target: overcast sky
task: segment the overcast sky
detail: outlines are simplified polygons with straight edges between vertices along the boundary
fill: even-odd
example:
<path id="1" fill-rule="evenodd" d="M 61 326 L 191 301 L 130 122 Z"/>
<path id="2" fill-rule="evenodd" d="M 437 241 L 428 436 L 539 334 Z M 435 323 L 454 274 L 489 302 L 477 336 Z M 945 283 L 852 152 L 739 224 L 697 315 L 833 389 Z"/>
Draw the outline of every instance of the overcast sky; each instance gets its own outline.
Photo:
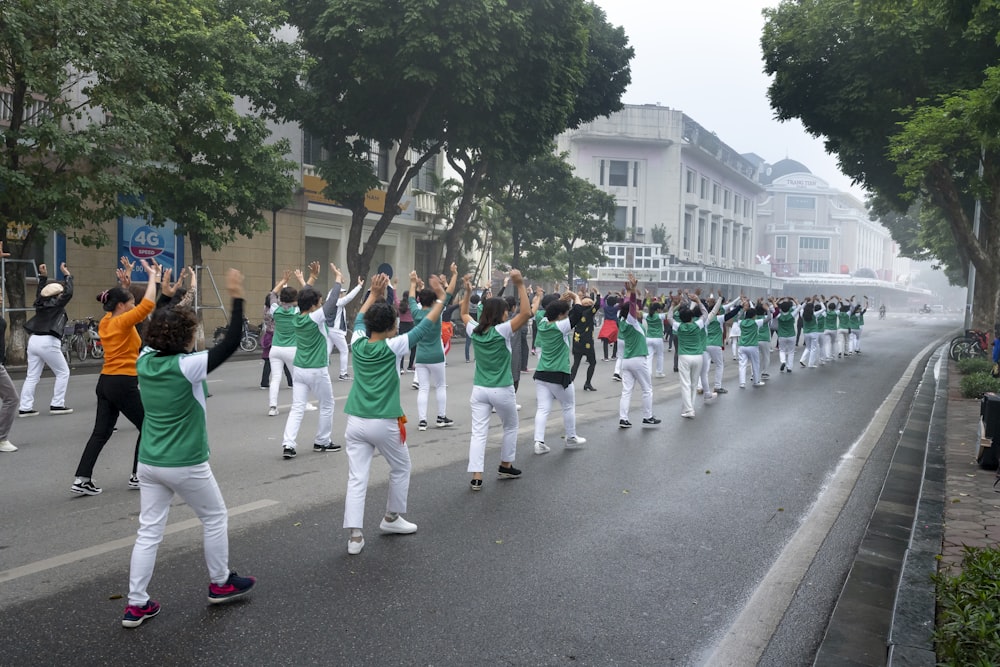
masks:
<path id="1" fill-rule="evenodd" d="M 798 161 L 839 190 L 850 191 L 863 200 L 863 191 L 838 170 L 835 158 L 825 152 L 822 140 L 808 135 L 798 121 L 778 123 L 767 99 L 768 78 L 763 73 L 760 38 L 764 22 L 761 9 L 779 5 L 778 0 L 594 0 L 606 11 L 610 24 L 623 27 L 636 54 L 632 62 L 632 82 L 623 99 L 626 104 L 659 104 L 682 111 L 740 153 L 756 153 L 772 164 L 787 157 Z"/>

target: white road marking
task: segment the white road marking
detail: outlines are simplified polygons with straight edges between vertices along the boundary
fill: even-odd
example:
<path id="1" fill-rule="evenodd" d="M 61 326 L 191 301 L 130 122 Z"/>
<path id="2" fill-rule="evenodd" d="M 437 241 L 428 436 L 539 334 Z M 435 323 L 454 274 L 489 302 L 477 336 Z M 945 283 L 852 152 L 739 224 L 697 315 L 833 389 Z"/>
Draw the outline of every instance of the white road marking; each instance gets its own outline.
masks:
<path id="1" fill-rule="evenodd" d="M 919 352 L 876 412 L 870 424 L 842 458 L 838 466 L 828 479 L 801 524 L 757 587 L 745 607 L 703 664 L 710 666 L 749 667 L 757 665 L 816 555 L 849 497 L 866 462 L 884 430 L 893 411 L 901 400 L 904 389 L 913 377 L 920 359 L 931 350 L 941 345 L 943 341 L 936 341 Z"/>
<path id="2" fill-rule="evenodd" d="M 0 572 L 0 583 L 2 583 L 41 572 L 134 545 L 136 537 L 130 536 L 49 558 L 6 570 Z M 262 509 L 279 504 L 278 501 L 265 499 L 228 509 L 230 517 Z M 166 526 L 164 535 L 172 534 L 201 526 L 201 522 L 197 517 Z"/>

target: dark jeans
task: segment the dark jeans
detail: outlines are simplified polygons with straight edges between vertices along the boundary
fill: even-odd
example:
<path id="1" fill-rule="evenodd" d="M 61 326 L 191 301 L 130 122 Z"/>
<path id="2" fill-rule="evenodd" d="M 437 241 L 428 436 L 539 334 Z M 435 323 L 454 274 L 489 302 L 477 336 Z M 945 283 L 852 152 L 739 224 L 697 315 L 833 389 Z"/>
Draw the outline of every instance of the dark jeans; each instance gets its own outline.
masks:
<path id="1" fill-rule="evenodd" d="M 402 335 L 410 331 L 414 328 L 414 323 L 411 321 L 400 321 L 398 328 L 398 335 Z M 406 363 L 406 367 L 409 371 L 414 369 L 414 361 L 416 346 L 410 348 L 408 361 Z M 400 367 L 403 368 L 403 361 L 401 357 L 400 362 Z"/>
<path id="2" fill-rule="evenodd" d="M 261 381 L 261 387 L 264 388 L 269 387 L 271 373 L 271 369 L 269 359 L 263 359 L 263 365 Z M 289 388 L 293 387 L 292 376 L 288 365 L 283 365 L 283 371 Z"/>
<path id="3" fill-rule="evenodd" d="M 137 377 L 125 375 L 109 375 L 101 374 L 96 386 L 97 408 L 94 428 L 79 462 L 76 472 L 76 477 L 92 477 L 93 469 L 104 446 L 110 438 L 120 414 L 124 414 L 129 421 L 141 432 L 137 438 L 133 460 L 132 473 L 136 471 L 140 438 L 144 415 L 144 411 L 140 396 Z"/>
<path id="4" fill-rule="evenodd" d="M 596 355 L 592 342 L 586 349 L 579 349 L 579 346 L 574 346 L 573 354 L 574 360 L 571 371 L 571 381 L 575 381 L 579 366 L 582 359 L 586 358 L 588 362 L 587 374 L 585 386 L 591 386 L 592 380 L 596 366 Z"/>

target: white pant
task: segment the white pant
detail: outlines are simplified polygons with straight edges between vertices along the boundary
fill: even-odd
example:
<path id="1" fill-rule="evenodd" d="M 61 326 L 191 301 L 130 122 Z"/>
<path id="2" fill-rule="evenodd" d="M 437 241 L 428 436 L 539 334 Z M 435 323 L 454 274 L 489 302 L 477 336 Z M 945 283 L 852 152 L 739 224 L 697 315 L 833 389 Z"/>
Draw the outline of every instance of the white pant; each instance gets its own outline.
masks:
<path id="1" fill-rule="evenodd" d="M 663 338 L 657 337 L 646 339 L 650 363 L 650 371 L 653 372 L 654 366 L 656 375 L 662 375 L 664 371 L 664 342 Z"/>
<path id="2" fill-rule="evenodd" d="M 620 420 L 628 420 L 631 398 L 635 384 L 639 384 L 642 394 L 643 418 L 653 418 L 652 403 L 652 386 L 649 372 L 648 357 L 618 358 L 621 363 L 622 391 L 620 402 Z"/>
<path id="3" fill-rule="evenodd" d="M 860 327 L 851 331 L 849 343 L 852 352 L 856 352 L 860 351 L 860 340 L 862 331 Z"/>
<path id="4" fill-rule="evenodd" d="M 703 365 L 703 358 L 701 354 L 695 355 L 682 355 L 678 357 L 679 378 L 681 398 L 682 402 L 682 413 L 694 412 L 694 398 L 697 384 L 697 380 L 701 373 Z M 711 391 L 707 386 L 703 389 L 707 393 Z"/>
<path id="5" fill-rule="evenodd" d="M 795 351 L 795 337 L 778 337 L 779 353 L 779 359 L 781 364 L 784 364 L 790 368 L 794 361 Z"/>
<path id="6" fill-rule="evenodd" d="M 832 360 L 833 340 L 834 331 L 826 330 L 818 333 L 821 351 L 820 352 L 820 361 L 828 361 Z"/>
<path id="7" fill-rule="evenodd" d="M 62 341 L 54 336 L 42 335 L 30 335 L 27 347 L 27 370 L 25 380 L 21 389 L 19 411 L 33 410 L 35 390 L 45 365 L 49 367 L 55 375 L 55 383 L 50 406 L 65 407 L 65 398 L 70 372 L 69 367 L 62 352 Z"/>
<path id="8" fill-rule="evenodd" d="M 847 352 L 848 352 L 847 343 L 848 329 L 838 329 L 835 331 L 836 337 L 836 342 L 838 357 Z"/>
<path id="9" fill-rule="evenodd" d="M 348 373 L 349 353 L 348 344 L 346 338 L 346 332 L 341 330 L 330 330 L 328 339 L 333 348 L 338 349 L 339 363 L 339 375 L 344 375 Z"/>
<path id="10" fill-rule="evenodd" d="M 446 406 L 447 402 L 445 363 L 423 364 L 418 362 L 414 365 L 419 386 L 417 398 L 418 419 L 426 422 L 430 386 L 432 382 L 436 388 L 437 416 L 447 416 Z"/>
<path id="11" fill-rule="evenodd" d="M 269 361 L 271 369 L 269 388 L 269 406 L 277 406 L 278 402 L 278 396 L 280 385 L 284 372 L 284 367 L 293 370 L 294 366 L 293 363 L 296 350 L 296 346 L 271 346 L 269 354 Z"/>
<path id="12" fill-rule="evenodd" d="M 363 525 L 365 502 L 371 464 L 375 450 L 382 454 L 390 467 L 388 495 L 386 512 L 405 513 L 407 509 L 407 500 L 411 469 L 411 463 L 408 449 L 402 440 L 397 419 L 371 419 L 348 415 L 345 435 L 345 445 L 349 466 L 343 528 L 362 529 Z"/>
<path id="13" fill-rule="evenodd" d="M 701 372 L 701 383 L 704 390 L 708 392 L 710 386 L 714 389 L 718 389 L 722 387 L 724 367 L 723 352 L 721 346 L 707 346 L 706 350 L 703 354 L 703 364 Z M 714 380 L 711 384 L 709 381 L 709 366 L 714 363 Z"/>
<path id="14" fill-rule="evenodd" d="M 752 375 L 751 380 L 755 382 L 760 382 L 760 362 L 759 349 L 757 345 L 751 346 L 739 346 L 739 383 L 742 387 L 746 382 L 746 372 L 748 364 L 751 368 Z"/>
<path id="15" fill-rule="evenodd" d="M 483 472 L 485 463 L 485 454 L 491 410 L 495 409 L 501 421 L 503 431 L 501 449 L 501 461 L 510 463 L 515 460 L 517 435 L 519 424 L 513 385 L 501 387 L 485 387 L 473 385 L 470 402 L 472 420 L 468 472 Z"/>
<path id="16" fill-rule="evenodd" d="M 547 418 L 551 410 L 553 398 L 561 403 L 565 435 L 567 439 L 576 437 L 575 408 L 575 389 L 572 383 L 565 388 L 558 384 L 535 380 L 537 407 L 535 417 L 534 440 L 544 442 Z"/>
<path id="17" fill-rule="evenodd" d="M 314 444 L 328 445 L 331 441 L 332 423 L 334 408 L 334 400 L 331 381 L 327 367 L 317 368 L 307 368 L 293 367 L 293 400 L 284 430 L 282 446 L 295 449 L 297 437 L 310 391 L 319 399 L 319 418 Z"/>
<path id="18" fill-rule="evenodd" d="M 211 583 L 224 584 L 229 576 L 228 558 L 229 554 L 227 509 L 208 462 L 185 467 L 160 467 L 139 463 L 137 469 L 140 487 L 140 503 L 139 528 L 131 557 L 128 601 L 129 605 L 144 606 L 149 599 L 147 588 L 154 569 L 158 546 L 162 540 L 172 501 L 176 493 L 193 510 L 203 524 L 204 555 Z"/>
<path id="19" fill-rule="evenodd" d="M 803 359 L 806 360 L 807 367 L 816 368 L 818 361 L 822 361 L 821 348 L 821 338 L 822 334 L 819 332 L 805 333 L 805 344 L 806 350 L 803 354 Z"/>
<path id="20" fill-rule="evenodd" d="M 771 354 L 770 342 L 769 340 L 765 342 L 761 341 L 758 342 L 758 346 L 760 361 L 759 360 L 761 375 L 769 373 L 770 360 Z"/>

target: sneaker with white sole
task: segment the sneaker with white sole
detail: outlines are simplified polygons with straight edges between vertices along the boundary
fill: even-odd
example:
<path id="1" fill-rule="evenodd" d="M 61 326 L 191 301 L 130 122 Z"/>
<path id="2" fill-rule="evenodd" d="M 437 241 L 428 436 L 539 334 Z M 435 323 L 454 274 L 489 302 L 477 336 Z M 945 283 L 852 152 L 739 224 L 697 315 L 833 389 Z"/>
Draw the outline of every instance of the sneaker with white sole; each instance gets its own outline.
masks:
<path id="1" fill-rule="evenodd" d="M 161 608 L 158 602 L 149 599 L 146 604 L 141 606 L 130 605 L 126 607 L 123 617 L 122 626 L 126 628 L 134 628 L 139 626 L 146 620 L 155 616 L 159 613 Z"/>
<path id="2" fill-rule="evenodd" d="M 278 408 L 275 406 L 270 406 L 268 410 L 268 416 L 278 416 L 279 412 L 278 413 Z"/>
<path id="3" fill-rule="evenodd" d="M 502 479 L 511 479 L 520 478 L 522 471 L 512 466 L 506 466 L 500 465 L 498 468 L 498 477 Z"/>
<path id="4" fill-rule="evenodd" d="M 421 431 L 426 431 L 428 425 L 426 420 L 420 420 L 418 424 L 418 430 Z"/>
<path id="5" fill-rule="evenodd" d="M 129 479 L 128 484 L 128 489 L 132 490 L 136 490 L 140 489 L 139 479 L 136 474 L 132 474 Z"/>
<path id="6" fill-rule="evenodd" d="M 452 427 L 455 421 L 445 416 L 438 416 L 436 422 L 436 427 L 439 428 Z"/>
<path id="7" fill-rule="evenodd" d="M 317 411 L 318 407 L 308 402 L 305 405 L 305 411 Z"/>
<path id="8" fill-rule="evenodd" d="M 93 480 L 82 481 L 76 480 L 71 487 L 71 492 L 81 495 L 97 495 L 102 493 L 102 489 L 94 484 Z"/>
<path id="9" fill-rule="evenodd" d="M 566 449 L 572 449 L 581 448 L 587 440 L 581 436 L 576 436 L 567 438 L 566 437 L 565 446 Z"/>
<path id="10" fill-rule="evenodd" d="M 49 415 L 64 415 L 71 414 L 74 409 L 63 406 L 50 406 L 49 411 Z"/>
<path id="11" fill-rule="evenodd" d="M 338 380 L 343 381 L 347 381 L 352 379 L 350 375 L 347 373 L 342 374 L 338 375 Z"/>
<path id="12" fill-rule="evenodd" d="M 0 440 L 0 452 L 15 452 L 18 448 L 12 444 L 9 440 L 3 439 L 5 440 Z"/>
<path id="13" fill-rule="evenodd" d="M 391 533 L 402 534 L 409 534 L 417 532 L 417 525 L 408 521 L 401 516 L 397 516 L 395 519 L 390 521 L 383 517 L 380 526 L 380 530 Z"/>
<path id="14" fill-rule="evenodd" d="M 362 538 L 359 542 L 352 539 L 349 539 L 348 544 L 348 554 L 352 555 L 356 555 L 360 553 L 363 549 L 365 545 L 365 542 L 362 536 Z"/>
<path id="15" fill-rule="evenodd" d="M 23 418 L 38 416 L 39 412 L 33 409 L 27 410 L 19 410 L 18 417 Z"/>
<path id="16" fill-rule="evenodd" d="M 282 455 L 284 459 L 291 459 L 296 457 L 297 453 L 295 448 L 287 447 L 283 447 Z"/>
<path id="17" fill-rule="evenodd" d="M 220 584 L 210 583 L 209 588 L 208 602 L 211 604 L 219 604 L 226 603 L 244 596 L 249 593 L 256 583 L 255 577 L 244 577 L 238 576 L 236 572 L 230 572 L 228 579 L 224 584 Z"/>
<path id="18" fill-rule="evenodd" d="M 543 441 L 534 441 L 534 453 L 537 455 L 541 455 L 550 452 L 550 447 L 546 445 Z"/>

